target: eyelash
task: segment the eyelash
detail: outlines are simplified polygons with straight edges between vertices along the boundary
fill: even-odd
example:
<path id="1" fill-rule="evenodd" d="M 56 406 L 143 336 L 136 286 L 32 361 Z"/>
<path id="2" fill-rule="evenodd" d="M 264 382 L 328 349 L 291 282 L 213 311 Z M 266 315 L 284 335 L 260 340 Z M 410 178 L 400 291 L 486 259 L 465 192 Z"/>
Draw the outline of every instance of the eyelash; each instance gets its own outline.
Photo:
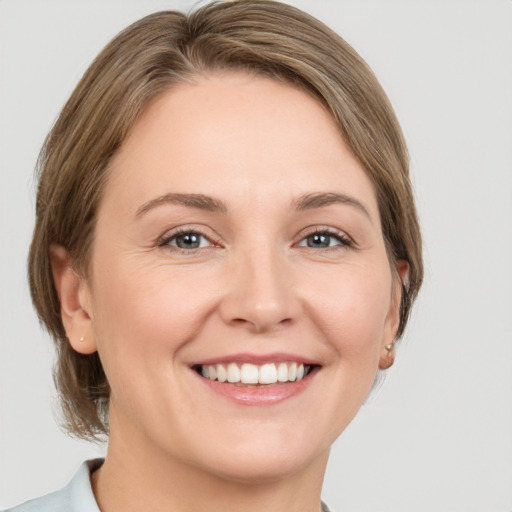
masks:
<path id="1" fill-rule="evenodd" d="M 181 252 L 187 254 L 194 254 L 197 250 L 206 249 L 214 247 L 221 247 L 220 242 L 211 238 L 197 229 L 179 229 L 170 235 L 166 235 L 158 241 L 158 247 L 164 248 L 167 247 L 172 247 L 172 250 Z M 319 248 L 309 247 L 310 249 L 323 250 L 335 250 L 340 247 L 345 248 L 354 248 L 354 243 L 350 238 L 342 232 L 329 228 L 313 228 L 302 237 L 299 244 L 314 235 L 322 235 L 336 239 L 339 243 L 339 245 Z M 187 235 L 195 235 L 208 241 L 210 245 L 206 247 L 200 247 L 189 249 L 180 248 L 176 245 L 171 245 L 171 242 L 176 240 L 178 237 Z M 301 247 L 305 246 L 299 245 Z"/>
<path id="2" fill-rule="evenodd" d="M 169 235 L 164 235 L 164 237 L 158 241 L 158 246 L 162 248 L 169 247 L 173 247 L 172 251 L 173 250 L 188 254 L 192 254 L 201 249 L 221 246 L 219 242 L 206 235 L 197 229 L 179 229 Z M 181 236 L 185 236 L 186 235 L 197 235 L 201 238 L 205 239 L 210 243 L 209 247 L 203 247 L 188 249 L 181 248 L 176 245 L 171 245 L 171 242 Z"/>
<path id="3" fill-rule="evenodd" d="M 324 228 L 314 227 L 301 238 L 300 242 L 304 242 L 308 238 L 314 235 L 322 235 L 336 239 L 339 243 L 339 246 L 335 246 L 323 248 L 315 248 L 321 250 L 335 250 L 340 247 L 343 248 L 354 248 L 354 242 L 344 233 L 335 229 L 326 227 Z M 310 247 L 312 249 L 316 249 L 311 247 Z"/>

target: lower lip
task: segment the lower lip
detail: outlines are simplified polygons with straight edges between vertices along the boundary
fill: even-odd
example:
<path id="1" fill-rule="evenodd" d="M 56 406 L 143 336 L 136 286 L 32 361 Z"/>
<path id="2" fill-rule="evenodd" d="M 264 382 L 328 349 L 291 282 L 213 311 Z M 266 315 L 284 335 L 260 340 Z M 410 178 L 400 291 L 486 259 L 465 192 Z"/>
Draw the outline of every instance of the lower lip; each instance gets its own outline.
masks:
<path id="1" fill-rule="evenodd" d="M 239 404 L 251 406 L 263 406 L 276 404 L 301 393 L 309 386 L 313 379 L 319 368 L 315 368 L 305 377 L 299 381 L 284 383 L 277 383 L 274 385 L 267 385 L 260 387 L 248 387 L 225 382 L 225 383 L 205 378 L 196 373 L 197 378 L 201 380 L 211 391 L 224 396 L 233 401 Z"/>

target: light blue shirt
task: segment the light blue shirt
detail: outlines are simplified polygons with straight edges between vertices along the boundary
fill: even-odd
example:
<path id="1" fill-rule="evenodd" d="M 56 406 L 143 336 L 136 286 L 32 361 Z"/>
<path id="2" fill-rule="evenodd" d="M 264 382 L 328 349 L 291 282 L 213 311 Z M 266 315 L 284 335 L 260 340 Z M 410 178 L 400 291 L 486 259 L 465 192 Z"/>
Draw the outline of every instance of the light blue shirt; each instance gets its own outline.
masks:
<path id="1" fill-rule="evenodd" d="M 72 479 L 63 489 L 32 500 L 2 512 L 100 512 L 93 493 L 90 480 L 91 473 L 103 464 L 103 459 L 95 459 L 84 462 L 80 467 Z M 329 508 L 322 501 L 322 512 L 330 512 Z"/>
<path id="2" fill-rule="evenodd" d="M 13 508 L 9 509 L 3 512 L 100 512 L 93 493 L 90 480 L 90 474 L 103 463 L 103 459 L 95 459 L 84 462 L 79 468 L 70 482 L 62 489 L 38 498 L 30 500 Z"/>

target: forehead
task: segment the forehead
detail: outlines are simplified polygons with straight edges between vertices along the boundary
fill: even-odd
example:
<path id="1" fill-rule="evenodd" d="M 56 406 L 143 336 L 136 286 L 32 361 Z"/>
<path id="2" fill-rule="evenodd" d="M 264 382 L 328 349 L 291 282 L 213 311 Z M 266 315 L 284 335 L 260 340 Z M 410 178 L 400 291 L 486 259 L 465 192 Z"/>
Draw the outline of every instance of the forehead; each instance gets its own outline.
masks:
<path id="1" fill-rule="evenodd" d="M 266 78 L 238 72 L 199 77 L 192 83 L 181 84 L 162 94 L 153 101 L 134 125 L 111 163 L 107 195 L 128 195 L 130 202 L 141 203 L 163 193 L 201 193 L 227 198 L 244 196 L 258 202 L 277 195 L 288 198 L 314 191 L 335 191 L 360 195 L 375 203 L 373 188 L 363 168 L 345 142 L 335 121 L 320 102 L 305 92 L 289 84 Z M 376 204 L 371 204 L 369 210 L 376 209 Z"/>

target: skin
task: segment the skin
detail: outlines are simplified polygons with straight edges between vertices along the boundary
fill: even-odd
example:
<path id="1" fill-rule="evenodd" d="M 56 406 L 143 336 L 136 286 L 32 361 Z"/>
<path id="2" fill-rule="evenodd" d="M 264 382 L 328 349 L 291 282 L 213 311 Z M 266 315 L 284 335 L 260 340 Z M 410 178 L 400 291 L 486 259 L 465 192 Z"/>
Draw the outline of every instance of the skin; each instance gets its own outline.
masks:
<path id="1" fill-rule="evenodd" d="M 98 217 L 89 277 L 80 279 L 69 267 L 72 263 L 62 248 L 54 248 L 54 269 L 66 331 L 74 349 L 85 354 L 98 350 L 111 386 L 111 432 L 106 462 L 93 476 L 93 488 L 102 512 L 146 510 L 267 510 L 318 511 L 322 481 L 331 444 L 352 420 L 371 388 L 378 368 L 389 366 L 386 345 L 392 342 L 398 325 L 399 277 L 405 277 L 406 263 L 399 262 L 397 274 L 388 262 L 373 185 L 343 139 L 333 119 L 315 99 L 290 85 L 240 72 L 198 78 L 158 96 L 135 124 L 111 164 L 110 176 Z M 194 362 L 239 353 L 260 355 L 284 351 L 314 360 L 320 367 L 303 392 L 271 406 L 242 406 L 211 391 L 189 367 Z M 168 193 L 203 194 L 224 202 L 225 212 L 163 202 L 150 208 L 147 203 Z M 354 199 L 297 211 L 296 202 L 310 193 L 338 193 Z M 172 236 L 177 227 L 205 235 L 198 250 L 179 249 Z M 309 247 L 312 232 L 332 231 L 328 247 Z"/>

